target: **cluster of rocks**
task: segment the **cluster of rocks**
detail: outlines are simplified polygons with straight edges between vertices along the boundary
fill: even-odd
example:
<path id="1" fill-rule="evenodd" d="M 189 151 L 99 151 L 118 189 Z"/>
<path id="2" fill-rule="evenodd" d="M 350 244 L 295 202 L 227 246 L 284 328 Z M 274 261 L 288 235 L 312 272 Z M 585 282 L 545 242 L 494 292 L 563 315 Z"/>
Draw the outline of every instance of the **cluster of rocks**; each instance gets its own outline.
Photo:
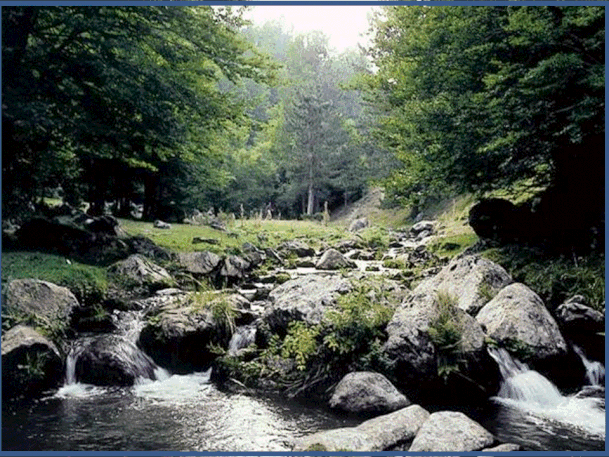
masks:
<path id="1" fill-rule="evenodd" d="M 485 451 L 497 443 L 485 429 L 460 413 L 443 412 L 431 414 L 409 400 L 449 403 L 454 398 L 486 399 L 497 391 L 500 380 L 499 369 L 486 350 L 489 343 L 506 348 L 555 379 L 566 371 L 553 369 L 574 357 L 562 333 L 587 350 L 598 345 L 590 336 L 604 329 L 604 316 L 588 307 L 579 296 L 558 307 L 553 317 L 539 297 L 525 285 L 516 283 L 502 267 L 478 256 L 462 254 L 443 266 L 439 265 L 411 291 L 401 281 L 379 275 L 382 293 L 372 299 L 386 300 L 395 311 L 386 328 L 383 356 L 395 367 L 395 386 L 378 373 L 350 373 L 335 389 L 329 406 L 360 415 L 382 414 L 355 427 L 318 433 L 295 441 L 294 451 L 318 449 L 365 451 L 397 450 L 422 451 Z M 178 374 L 206 368 L 216 358 L 212 346 L 228 347 L 235 326 L 248 326 L 249 342 L 264 348 L 270 335 L 286 335 L 289 324 L 298 321 L 313 325 L 321 322 L 328 310 L 336 309 L 339 297 L 354 289 L 354 282 L 335 270 L 357 269 L 356 259 L 376 258 L 378 254 L 355 237 L 318 252 L 301 240 L 286 241 L 275 249 L 262 249 L 246 243 L 241 256 L 220 256 L 210 252 L 168 253 L 144 238 L 129 239 L 108 234 L 128 246 L 123 259 L 107 267 L 111 278 L 133 292 L 128 307 L 142 311 L 147 318 L 136 344 L 117 347 L 117 341 L 107 330 L 93 336 L 86 346 L 87 355 L 79 358 L 76 374 L 91 383 L 125 385 L 142 375 L 150 377 L 155 363 Z M 35 328 L 56 329 L 59 334 L 77 326 L 83 307 L 69 290 L 43 281 L 28 279 L 9 282 L 3 302 L 3 313 L 22 322 L 2 334 L 3 380 L 4 399 L 59 386 L 63 381 L 66 347 Z M 457 363 L 461 376 L 443 380 L 438 369 L 446 355 L 432 332 L 446 310 L 442 300 L 449 302 L 451 316 L 460 334 Z M 405 255 L 410 263 L 430 258 L 424 246 L 434 230 L 434 225 L 424 221 L 407 233 L 396 235 L 390 250 L 393 257 Z M 176 271 L 197 278 L 217 279 L 244 287 L 249 282 L 259 287 L 251 297 L 240 293 L 238 288 L 195 294 L 176 288 Z M 296 275 L 284 269 L 253 278 L 252 269 L 270 259 L 280 268 L 286 258 L 298 259 L 297 263 L 325 273 Z M 172 267 L 166 270 L 156 262 L 170 258 Z M 231 309 L 230 319 L 215 310 Z M 141 348 L 149 360 L 136 360 Z M 575 367 L 569 374 L 584 377 Z"/>
<path id="2" fill-rule="evenodd" d="M 293 443 L 293 451 L 326 451 L 331 452 L 344 451 L 371 452 L 386 451 L 435 452 L 458 452 L 485 451 L 504 452 L 521 450 L 517 444 L 498 443 L 491 433 L 463 413 L 454 411 L 444 411 L 431 414 L 419 405 L 413 404 L 382 374 L 371 372 L 352 372 L 345 376 L 336 387 L 329 403 L 331 407 L 347 412 L 377 416 L 363 422 L 359 426 L 322 431 L 296 439 Z"/>

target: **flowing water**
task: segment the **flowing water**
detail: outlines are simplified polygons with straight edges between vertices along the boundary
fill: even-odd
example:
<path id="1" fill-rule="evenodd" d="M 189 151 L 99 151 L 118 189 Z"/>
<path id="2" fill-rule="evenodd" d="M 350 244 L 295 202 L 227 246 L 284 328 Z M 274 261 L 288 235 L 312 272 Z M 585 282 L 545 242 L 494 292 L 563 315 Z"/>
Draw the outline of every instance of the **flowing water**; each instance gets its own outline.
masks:
<path id="1" fill-rule="evenodd" d="M 574 345 L 573 348 L 576 353 L 580 358 L 583 364 L 586 369 L 586 377 L 588 381 L 591 386 L 599 386 L 603 385 L 605 378 L 605 368 L 600 362 L 596 361 L 591 361 L 587 359 L 582 349 Z"/>
<path id="2" fill-rule="evenodd" d="M 480 421 L 502 441 L 519 443 L 527 450 L 543 451 L 548 450 L 579 450 L 586 451 L 605 450 L 605 423 L 604 388 L 596 390 L 597 397 L 589 397 L 578 395 L 564 395 L 546 378 L 526 365 L 514 359 L 503 349 L 490 350 L 491 355 L 499 365 L 503 380 L 500 390 L 492 400 L 494 404 L 486 412 L 486 418 Z"/>
<path id="3" fill-rule="evenodd" d="M 41 399 L 24 404 L 3 405 L 2 446 L 3 451 L 250 451 L 290 451 L 292 439 L 317 431 L 357 425 L 361 421 L 339 415 L 320 405 L 289 401 L 284 398 L 249 395 L 220 391 L 210 381 L 210 372 L 174 376 L 157 366 L 153 374 L 138 378 L 133 387 L 102 387 L 83 384 L 77 379 L 75 369 L 78 358 L 86 350 L 90 336 L 75 343 L 66 362 L 66 383 L 62 388 Z M 520 444 L 524 450 L 555 451 L 573 450 L 590 451 L 604 450 L 605 429 L 604 392 L 603 387 L 588 387 L 604 398 L 585 398 L 562 395 L 550 381 L 500 350 L 494 350 L 492 355 L 500 366 L 504 381 L 500 391 L 487 406 L 469 413 L 501 441 Z M 131 349 L 140 327 L 138 315 L 122 315 L 118 334 Z M 247 346 L 255 337 L 254 327 L 239 327 L 228 347 L 233 352 Z M 600 367 L 589 361 L 591 381 L 599 382 Z M 150 363 L 146 355 L 133 354 L 135 363 Z M 443 408 L 428 407 L 431 411 Z"/>

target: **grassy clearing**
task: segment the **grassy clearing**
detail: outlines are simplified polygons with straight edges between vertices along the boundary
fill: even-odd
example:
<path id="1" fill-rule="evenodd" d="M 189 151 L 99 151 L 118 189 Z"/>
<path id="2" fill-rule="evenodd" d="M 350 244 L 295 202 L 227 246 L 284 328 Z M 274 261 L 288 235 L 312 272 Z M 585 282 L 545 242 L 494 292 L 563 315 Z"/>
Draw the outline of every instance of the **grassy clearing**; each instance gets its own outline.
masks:
<path id="1" fill-rule="evenodd" d="M 31 252 L 15 251 L 15 252 L 2 252 L 2 290 L 11 281 L 15 279 L 31 278 L 43 280 L 69 288 L 75 295 L 81 303 L 91 304 L 100 301 L 103 297 L 108 287 L 108 280 L 105 268 L 80 263 L 58 255 L 40 252 Z"/>
<path id="2" fill-rule="evenodd" d="M 318 247 L 326 243 L 333 243 L 349 236 L 344 227 L 332 226 L 325 226 L 319 223 L 310 221 L 282 220 L 251 220 L 237 221 L 228 226 L 227 232 L 219 231 L 207 226 L 180 224 L 172 224 L 170 229 L 160 229 L 154 228 L 152 223 L 125 219 L 120 219 L 121 225 L 130 236 L 141 235 L 151 238 L 158 245 L 178 252 L 199 251 L 209 251 L 221 254 L 226 253 L 240 254 L 243 243 L 248 242 L 257 246 L 270 247 L 275 247 L 283 241 L 297 239 L 305 240 L 314 247 Z M 218 244 L 209 244 L 205 243 L 193 244 L 192 240 L 196 237 L 217 240 Z"/>

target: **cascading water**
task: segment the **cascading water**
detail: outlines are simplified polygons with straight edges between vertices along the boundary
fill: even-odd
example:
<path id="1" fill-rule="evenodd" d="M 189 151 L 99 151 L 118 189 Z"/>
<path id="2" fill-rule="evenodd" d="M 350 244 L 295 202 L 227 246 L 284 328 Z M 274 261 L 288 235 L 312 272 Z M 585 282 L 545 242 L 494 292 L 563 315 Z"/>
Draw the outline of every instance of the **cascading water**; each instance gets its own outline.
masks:
<path id="1" fill-rule="evenodd" d="M 112 334 L 92 335 L 83 336 L 73 342 L 66 360 L 66 366 L 65 385 L 56 393 L 58 397 L 73 396 L 80 396 L 99 393 L 100 389 L 90 384 L 98 384 L 92 380 L 95 376 L 88 372 L 83 374 L 82 367 L 79 371 L 79 365 L 86 361 L 89 367 L 100 359 L 111 360 L 111 371 L 118 366 L 121 374 L 113 374 L 115 380 L 120 379 L 120 384 L 125 383 L 124 379 L 131 379 L 136 384 L 140 383 L 145 379 L 153 380 L 166 378 L 170 375 L 164 370 L 156 365 L 151 358 L 138 348 L 135 343 L 143 325 L 142 312 L 135 311 L 133 312 L 117 312 L 113 316 L 117 330 Z"/>
<path id="2" fill-rule="evenodd" d="M 586 369 L 586 377 L 588 381 L 591 386 L 602 386 L 604 382 L 605 376 L 605 368 L 600 362 L 596 361 L 591 361 L 587 359 L 583 351 L 580 347 L 573 345 L 574 352 L 579 356 L 583 364 Z"/>
<path id="3" fill-rule="evenodd" d="M 237 327 L 229 342 L 228 351 L 228 355 L 235 355 L 239 349 L 245 348 L 249 346 L 255 342 L 256 332 L 256 327 L 253 325 L 246 326 Z"/>
<path id="4" fill-rule="evenodd" d="M 504 414 L 504 418 L 511 415 L 516 421 L 533 423 L 538 427 L 558 434 L 557 429 L 574 430 L 583 435 L 591 437 L 595 440 L 604 441 L 605 435 L 605 419 L 604 404 L 599 398 L 582 398 L 576 395 L 566 396 L 562 395 L 555 385 L 542 375 L 531 369 L 525 364 L 512 358 L 505 349 L 489 349 L 489 353 L 498 364 L 503 378 L 502 384 L 496 397 L 491 399 L 512 411 Z M 517 427 L 523 427 L 521 422 Z"/>

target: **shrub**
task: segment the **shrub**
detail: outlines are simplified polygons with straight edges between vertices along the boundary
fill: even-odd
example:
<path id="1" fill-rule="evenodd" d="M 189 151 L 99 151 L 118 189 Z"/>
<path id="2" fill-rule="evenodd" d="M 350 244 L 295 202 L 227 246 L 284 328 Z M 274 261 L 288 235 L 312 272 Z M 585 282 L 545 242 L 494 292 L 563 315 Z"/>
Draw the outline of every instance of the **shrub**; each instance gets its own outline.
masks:
<path id="1" fill-rule="evenodd" d="M 600 253 L 592 254 L 586 257 L 552 256 L 541 250 L 512 245 L 488 250 L 480 254 L 501 265 L 511 274 L 515 281 L 524 283 L 538 294 L 550 309 L 553 309 L 571 297 L 578 294 L 586 297 L 593 308 L 603 312 L 605 305 L 605 271 L 604 254 Z"/>
<path id="2" fill-rule="evenodd" d="M 462 355 L 462 344 L 463 330 L 462 317 L 459 315 L 457 306 L 458 298 L 443 291 L 438 291 L 436 302 L 438 309 L 438 315 L 429 325 L 428 334 L 434 345 L 438 354 L 438 375 L 446 382 L 451 374 L 460 373 L 460 367 L 464 362 Z"/>

